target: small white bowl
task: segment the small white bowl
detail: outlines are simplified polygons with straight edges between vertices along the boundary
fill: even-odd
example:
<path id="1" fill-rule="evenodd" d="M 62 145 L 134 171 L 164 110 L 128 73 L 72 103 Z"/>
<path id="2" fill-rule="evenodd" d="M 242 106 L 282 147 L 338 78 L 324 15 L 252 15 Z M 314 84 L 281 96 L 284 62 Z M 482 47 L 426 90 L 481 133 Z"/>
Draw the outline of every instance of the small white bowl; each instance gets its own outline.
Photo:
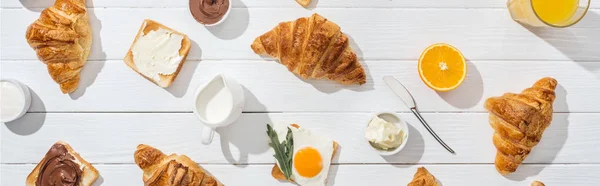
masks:
<path id="1" fill-rule="evenodd" d="M 211 24 L 206 24 L 199 21 L 198 22 L 207 27 L 211 27 L 216 26 L 220 24 L 225 21 L 232 10 L 232 5 L 234 0 L 229 0 L 228 10 L 225 13 L 222 18 L 218 22 Z"/>
<path id="2" fill-rule="evenodd" d="M 1 122 L 5 123 L 13 121 L 18 119 L 24 115 L 29 109 L 31 104 L 31 93 L 28 87 L 24 84 L 16 80 L 12 79 L 2 79 L 0 82 L 8 82 L 14 85 L 20 89 L 21 94 L 24 98 L 25 103 L 20 113 L 10 118 L 0 118 Z"/>
<path id="3" fill-rule="evenodd" d="M 225 14 L 219 21 L 213 24 L 203 24 L 208 27 L 216 26 L 220 24 L 225 21 L 232 10 L 232 6 L 233 2 L 232 1 L 234 0 L 230 0 L 227 12 Z"/>
<path id="4" fill-rule="evenodd" d="M 401 145 L 396 148 L 388 150 L 386 150 L 380 149 L 372 145 L 371 141 L 367 141 L 370 147 L 381 155 L 384 156 L 390 156 L 396 154 L 402 150 L 406 145 L 408 141 L 409 133 L 409 129 L 407 123 L 394 113 L 390 112 L 378 112 L 380 113 L 375 113 L 367 123 L 367 127 L 372 119 L 378 116 L 382 119 L 392 123 L 399 127 L 403 132 L 403 140 L 401 144 Z"/>

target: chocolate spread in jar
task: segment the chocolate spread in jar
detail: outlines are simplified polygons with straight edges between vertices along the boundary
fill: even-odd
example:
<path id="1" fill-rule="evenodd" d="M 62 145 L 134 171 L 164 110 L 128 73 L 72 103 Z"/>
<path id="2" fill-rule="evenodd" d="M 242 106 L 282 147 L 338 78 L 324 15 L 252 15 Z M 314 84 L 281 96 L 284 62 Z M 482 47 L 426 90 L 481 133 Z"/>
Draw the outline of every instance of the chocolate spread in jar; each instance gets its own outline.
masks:
<path id="1" fill-rule="evenodd" d="M 229 10 L 229 0 L 190 0 L 190 10 L 194 18 L 199 22 L 203 24 L 214 24 L 220 21 L 225 15 Z"/>
<path id="2" fill-rule="evenodd" d="M 44 161 L 39 163 L 41 167 L 39 171 L 38 175 L 35 186 L 78 186 L 82 171 L 77 163 L 75 163 L 75 158 L 68 151 L 64 145 L 56 143 L 52 146 L 45 156 Z"/>

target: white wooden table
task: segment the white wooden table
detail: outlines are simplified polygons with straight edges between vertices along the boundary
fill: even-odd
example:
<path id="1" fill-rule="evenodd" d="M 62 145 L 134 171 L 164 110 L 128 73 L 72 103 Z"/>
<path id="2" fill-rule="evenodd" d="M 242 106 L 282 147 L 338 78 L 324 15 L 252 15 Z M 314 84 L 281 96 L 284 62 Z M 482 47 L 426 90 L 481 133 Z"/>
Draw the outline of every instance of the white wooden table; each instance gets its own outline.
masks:
<path id="1" fill-rule="evenodd" d="M 71 95 L 63 95 L 24 38 L 25 30 L 53 0 L 2 0 L 0 12 L 1 50 L 0 65 L 2 78 L 14 78 L 26 83 L 34 93 L 30 112 L 20 120 L 0 125 L 1 154 L 0 185 L 12 186 L 23 185 L 25 178 L 54 142 L 64 139 L 97 168 L 101 175 L 96 185 L 115 186 L 142 185 L 141 171 L 133 162 L 133 152 L 139 143 L 151 144 L 167 153 L 186 154 L 207 169 L 227 185 L 292 185 L 274 180 L 269 174 L 274 160 L 267 144 L 265 123 L 282 122 L 295 122 L 331 137 L 341 144 L 341 150 L 329 174 L 329 185 L 407 185 L 418 167 L 425 166 L 445 185 L 527 185 L 536 178 L 551 186 L 562 185 L 598 185 L 600 181 L 600 124 L 600 3 L 593 1 L 593 7 L 579 24 L 567 29 L 528 29 L 512 21 L 503 0 L 315 0 L 309 9 L 302 8 L 292 0 L 233 0 L 233 9 L 227 21 L 219 27 L 206 28 L 195 21 L 188 11 L 188 0 L 87 0 L 94 37 L 90 60 L 83 70 L 79 89 Z M 344 86 L 326 81 L 303 81 L 287 71 L 284 66 L 255 55 L 249 47 L 254 38 L 271 29 L 278 23 L 309 15 L 316 12 L 337 23 L 351 39 L 353 48 L 359 56 L 368 76 L 364 86 Z M 517 172 L 507 177 L 497 174 L 493 164 L 496 151 L 491 142 L 492 131 L 482 104 L 487 97 L 521 91 L 543 76 L 552 76 L 559 81 L 554 119 L 541 141 Z M 142 21 L 148 17 L 189 35 L 194 42 L 186 64 L 171 88 L 163 89 L 146 80 L 127 67 L 122 60 Z M 214 142 L 207 146 L 200 143 L 202 126 L 191 112 L 194 90 L 214 75 L 221 72 L 233 76 L 243 84 L 247 98 L 245 112 L 237 122 L 226 128 L 219 129 Z M 469 73 L 467 79 L 458 89 L 448 93 L 437 93 L 424 85 L 418 76 L 416 60 L 425 47 L 436 42 L 447 42 L 459 48 L 468 59 Z M 407 147 L 397 156 L 383 158 L 370 149 L 363 138 L 364 128 L 372 113 L 378 111 L 396 111 L 409 122 L 411 133 Z M 458 153 L 454 156 L 442 148 L 382 81 L 383 75 L 393 75 L 403 82 L 413 93 L 425 117 L 435 130 Z"/>

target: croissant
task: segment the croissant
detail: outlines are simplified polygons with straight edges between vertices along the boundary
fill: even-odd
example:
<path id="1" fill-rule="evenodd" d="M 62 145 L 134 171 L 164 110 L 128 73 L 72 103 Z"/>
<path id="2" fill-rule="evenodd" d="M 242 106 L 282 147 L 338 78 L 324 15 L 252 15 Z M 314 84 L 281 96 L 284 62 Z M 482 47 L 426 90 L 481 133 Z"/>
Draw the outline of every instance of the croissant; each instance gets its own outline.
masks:
<path id="1" fill-rule="evenodd" d="M 545 186 L 545 184 L 541 182 L 536 180 L 537 181 L 532 182 L 531 185 L 532 186 Z"/>
<path id="2" fill-rule="evenodd" d="M 297 0 L 295 1 L 301 5 L 301 6 L 305 7 L 309 5 L 311 1 L 312 0 Z"/>
<path id="3" fill-rule="evenodd" d="M 407 185 L 410 186 L 439 186 L 439 184 L 436 179 L 426 168 L 422 167 L 420 167 L 415 174 L 413 180 Z"/>
<path id="4" fill-rule="evenodd" d="M 134 159 L 136 163 L 143 171 L 143 180 L 146 186 L 224 186 L 218 180 L 205 170 L 198 165 L 187 156 L 183 155 L 172 154 L 168 156 L 163 153 L 159 150 L 147 145 L 139 144 L 134 154 Z"/>
<path id="5" fill-rule="evenodd" d="M 314 14 L 310 17 L 305 17 L 289 22 L 283 22 L 270 31 L 255 39 L 251 47 L 255 53 L 260 55 L 265 54 L 279 59 L 282 64 L 286 66 L 288 70 L 304 78 L 323 79 L 333 80 L 343 84 L 364 84 L 366 80 L 365 72 L 358 60 L 356 55 L 349 46 L 348 37 L 342 33 L 338 25 L 317 14 Z"/>
<path id="6" fill-rule="evenodd" d="M 55 82 L 59 84 L 62 92 L 66 94 L 75 91 L 78 86 L 80 78 L 80 72 L 86 61 L 89 55 L 92 42 L 92 35 L 90 26 L 88 20 L 88 16 L 85 4 L 86 0 L 56 0 L 53 6 L 42 11 L 40 18 L 30 25 L 26 32 L 26 38 L 28 43 L 36 52 L 39 59 L 47 65 L 48 72 Z"/>
<path id="7" fill-rule="evenodd" d="M 555 89 L 558 83 L 555 79 L 547 77 L 537 81 L 532 87 L 524 90 L 519 94 L 507 93 L 500 97 L 492 97 L 487 99 L 485 103 L 485 108 L 490 112 L 489 119 L 490 124 L 495 131 L 493 135 L 493 142 L 497 150 L 495 161 L 495 166 L 498 172 L 504 175 L 515 172 L 518 167 L 529 154 L 534 146 L 541 140 L 543 132 L 551 123 L 553 111 L 553 103 L 555 99 Z"/>

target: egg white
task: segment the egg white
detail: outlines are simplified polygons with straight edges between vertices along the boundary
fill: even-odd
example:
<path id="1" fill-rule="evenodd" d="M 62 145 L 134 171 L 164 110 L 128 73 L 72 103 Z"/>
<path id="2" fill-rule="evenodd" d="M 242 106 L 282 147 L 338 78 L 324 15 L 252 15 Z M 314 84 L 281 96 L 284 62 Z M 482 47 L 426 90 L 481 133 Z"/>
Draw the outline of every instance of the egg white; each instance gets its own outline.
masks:
<path id="1" fill-rule="evenodd" d="M 334 152 L 333 145 L 334 141 L 323 135 L 311 132 L 311 131 L 305 128 L 300 127 L 299 129 L 287 124 L 282 124 L 280 123 L 272 125 L 273 129 L 278 135 L 278 140 L 281 142 L 285 140 L 287 134 L 287 130 L 289 127 L 292 132 L 294 143 L 293 154 L 296 154 L 297 151 L 305 147 L 309 146 L 315 149 L 320 153 L 322 160 L 323 167 L 320 173 L 312 178 L 303 177 L 299 175 L 297 171 L 293 166 L 294 162 L 292 162 L 292 173 L 291 178 L 297 183 L 302 186 L 324 186 L 326 182 L 331 163 L 331 158 Z M 278 166 L 281 167 L 278 161 L 275 161 Z"/>
<path id="2" fill-rule="evenodd" d="M 323 186 L 325 185 L 331 162 L 331 158 L 333 153 L 333 141 L 326 136 L 314 133 L 302 127 L 298 129 L 289 125 L 293 135 L 294 145 L 294 149 L 293 153 L 294 155 L 303 148 L 307 147 L 311 147 L 315 149 L 320 153 L 322 160 L 322 168 L 321 172 L 314 177 L 310 178 L 304 177 L 300 175 L 293 165 L 292 172 L 292 177 L 296 183 L 302 186 Z M 294 162 L 291 163 L 294 165 Z"/>

